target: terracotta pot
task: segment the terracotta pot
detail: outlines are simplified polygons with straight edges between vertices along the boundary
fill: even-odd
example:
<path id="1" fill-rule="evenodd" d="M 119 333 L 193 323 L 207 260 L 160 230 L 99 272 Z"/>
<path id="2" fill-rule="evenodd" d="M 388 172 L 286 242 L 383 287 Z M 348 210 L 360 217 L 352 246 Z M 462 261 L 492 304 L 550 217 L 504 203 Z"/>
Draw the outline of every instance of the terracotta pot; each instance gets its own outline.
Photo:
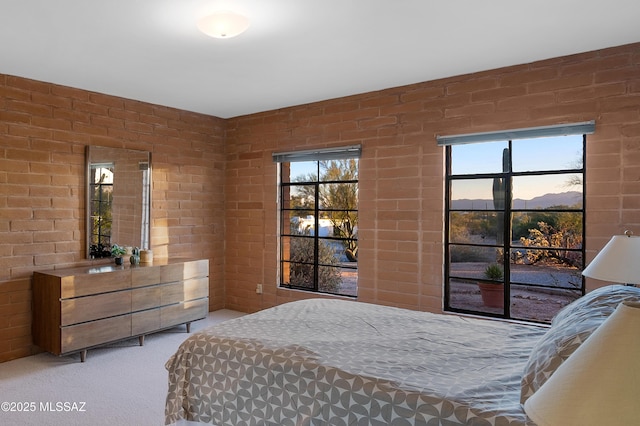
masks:
<path id="1" fill-rule="evenodd" d="M 499 308 L 503 308 L 504 304 L 504 288 L 503 284 L 478 283 L 481 293 L 482 300 L 485 306 Z"/>

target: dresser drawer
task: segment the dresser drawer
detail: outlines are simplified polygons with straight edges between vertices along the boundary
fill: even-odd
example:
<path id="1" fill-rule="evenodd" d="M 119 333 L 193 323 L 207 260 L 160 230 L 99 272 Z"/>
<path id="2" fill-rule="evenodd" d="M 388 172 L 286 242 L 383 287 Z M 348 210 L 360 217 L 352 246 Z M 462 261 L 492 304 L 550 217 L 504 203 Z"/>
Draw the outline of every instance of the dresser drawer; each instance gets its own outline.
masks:
<path id="1" fill-rule="evenodd" d="M 67 276 L 61 277 L 61 298 L 69 298 L 95 294 L 118 290 L 127 289 L 131 287 L 131 272 L 127 269 L 117 270 L 106 273 L 101 273 Z"/>
<path id="2" fill-rule="evenodd" d="M 133 312 L 157 307 L 161 306 L 161 295 L 162 291 L 160 286 L 153 286 L 147 287 L 137 288 L 132 290 L 132 300 L 131 309 Z"/>
<path id="3" fill-rule="evenodd" d="M 160 308 L 143 311 L 132 313 L 132 336 L 153 332 L 161 328 L 160 312 Z"/>
<path id="4" fill-rule="evenodd" d="M 161 327 L 164 328 L 201 319 L 206 317 L 208 313 L 208 298 L 166 306 L 161 308 Z"/>
<path id="5" fill-rule="evenodd" d="M 66 327 L 62 327 L 61 334 L 62 345 L 60 352 L 65 353 L 122 339 L 127 338 L 131 336 L 131 314 L 119 316 L 90 322 Z"/>
<path id="6" fill-rule="evenodd" d="M 131 292 L 127 290 L 118 292 L 101 294 L 71 299 L 65 299 L 61 301 L 61 325 L 64 326 L 119 315 L 131 312 Z"/>
<path id="7" fill-rule="evenodd" d="M 161 282 L 166 283 L 185 280 L 193 278 L 204 277 L 209 276 L 209 261 L 205 259 L 205 260 L 188 261 L 181 263 L 161 266 Z"/>
<path id="8" fill-rule="evenodd" d="M 156 266 L 144 266 L 142 267 L 136 267 L 131 269 L 131 275 L 132 273 L 131 281 L 132 279 L 131 287 L 138 287 L 152 285 L 160 283 L 161 281 L 160 274 L 161 276 L 161 268 Z"/>
<path id="9" fill-rule="evenodd" d="M 190 300 L 203 298 L 208 296 L 208 289 L 209 279 L 207 278 L 190 279 L 185 281 L 168 284 L 161 286 L 161 305 L 166 305 Z"/>

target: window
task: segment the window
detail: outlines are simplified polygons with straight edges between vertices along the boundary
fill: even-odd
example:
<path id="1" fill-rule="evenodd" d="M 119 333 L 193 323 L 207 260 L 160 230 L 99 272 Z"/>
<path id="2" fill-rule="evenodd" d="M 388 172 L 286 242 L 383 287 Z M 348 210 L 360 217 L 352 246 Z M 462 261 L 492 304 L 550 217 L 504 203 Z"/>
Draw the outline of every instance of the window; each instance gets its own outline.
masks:
<path id="1" fill-rule="evenodd" d="M 334 150 L 274 154 L 274 160 L 279 163 L 280 171 L 280 286 L 288 288 L 347 296 L 357 296 L 358 222 L 358 161 L 360 146 Z"/>
<path id="2" fill-rule="evenodd" d="M 586 134 L 593 130 L 580 126 L 568 135 L 564 127 L 559 135 L 545 134 L 541 137 L 532 129 L 510 132 L 508 139 L 500 140 L 483 133 L 481 142 L 473 143 L 473 139 L 450 143 L 446 148 L 445 291 L 445 310 L 537 322 L 549 322 L 559 309 L 584 294 L 584 280 L 581 274 L 584 267 L 584 225 L 585 221 L 584 174 Z"/>

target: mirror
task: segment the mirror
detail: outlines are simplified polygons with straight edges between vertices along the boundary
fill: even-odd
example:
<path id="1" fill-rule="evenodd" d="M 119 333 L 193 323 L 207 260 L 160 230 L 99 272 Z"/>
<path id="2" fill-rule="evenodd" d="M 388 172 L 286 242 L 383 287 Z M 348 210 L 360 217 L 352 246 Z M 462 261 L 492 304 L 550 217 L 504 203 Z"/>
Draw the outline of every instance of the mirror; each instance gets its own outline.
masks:
<path id="1" fill-rule="evenodd" d="M 109 257 L 112 244 L 148 249 L 150 238 L 150 214 L 151 164 L 151 153 L 144 151 L 96 146 L 88 146 L 86 153 L 87 182 L 86 189 L 87 257 L 91 259 Z"/>

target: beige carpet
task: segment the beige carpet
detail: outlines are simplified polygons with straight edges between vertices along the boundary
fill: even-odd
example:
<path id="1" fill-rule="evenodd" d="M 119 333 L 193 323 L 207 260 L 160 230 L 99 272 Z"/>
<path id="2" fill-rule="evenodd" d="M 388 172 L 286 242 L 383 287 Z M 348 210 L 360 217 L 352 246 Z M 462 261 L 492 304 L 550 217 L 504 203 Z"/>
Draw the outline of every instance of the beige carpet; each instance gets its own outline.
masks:
<path id="1" fill-rule="evenodd" d="M 170 330 L 147 336 L 143 347 L 139 347 L 137 338 L 105 347 L 89 350 L 85 364 L 81 363 L 79 354 L 63 357 L 59 357 L 45 353 L 0 364 L 0 425 L 28 425 L 61 426 L 80 425 L 157 426 L 164 425 L 164 408 L 167 386 L 167 373 L 163 365 L 187 336 L 184 325 Z M 191 332 L 197 331 L 216 323 L 243 315 L 237 311 L 221 310 L 209 314 L 209 318 L 192 323 Z"/>

